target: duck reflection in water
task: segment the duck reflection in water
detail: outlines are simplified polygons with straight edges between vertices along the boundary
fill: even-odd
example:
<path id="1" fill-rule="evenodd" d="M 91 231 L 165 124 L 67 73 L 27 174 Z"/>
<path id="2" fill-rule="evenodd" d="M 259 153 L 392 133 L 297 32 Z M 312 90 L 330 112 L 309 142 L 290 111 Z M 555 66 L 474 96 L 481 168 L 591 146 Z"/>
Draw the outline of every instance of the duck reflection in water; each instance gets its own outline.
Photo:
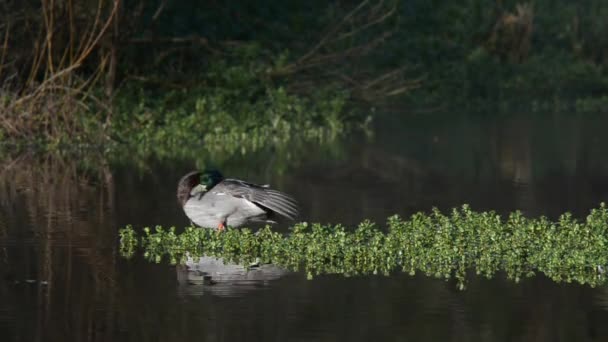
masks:
<path id="1" fill-rule="evenodd" d="M 268 286 L 271 281 L 279 279 L 289 273 L 287 270 L 271 264 L 257 264 L 248 267 L 236 264 L 226 263 L 221 259 L 213 257 L 201 257 L 197 259 L 189 257 L 184 265 L 178 265 L 176 269 L 179 286 L 179 292 L 186 295 L 201 295 L 209 293 L 214 295 L 231 297 L 243 295 L 248 292 L 260 289 Z"/>

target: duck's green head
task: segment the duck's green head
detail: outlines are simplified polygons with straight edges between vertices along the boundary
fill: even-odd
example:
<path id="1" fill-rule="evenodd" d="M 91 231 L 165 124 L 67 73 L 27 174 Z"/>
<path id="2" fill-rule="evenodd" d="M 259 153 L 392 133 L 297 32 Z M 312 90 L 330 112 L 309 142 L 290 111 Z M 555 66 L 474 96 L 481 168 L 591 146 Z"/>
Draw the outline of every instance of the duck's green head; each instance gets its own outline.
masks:
<path id="1" fill-rule="evenodd" d="M 223 180 L 223 177 L 219 171 L 215 170 L 205 170 L 204 172 L 200 173 L 199 184 L 193 188 L 191 192 L 205 192 L 211 189 L 217 184 Z"/>
<path id="2" fill-rule="evenodd" d="M 181 178 L 178 184 L 177 195 L 179 203 L 183 206 L 190 197 L 206 192 L 224 179 L 221 173 L 215 170 L 207 170 L 202 172 L 196 171 L 192 171 Z"/>

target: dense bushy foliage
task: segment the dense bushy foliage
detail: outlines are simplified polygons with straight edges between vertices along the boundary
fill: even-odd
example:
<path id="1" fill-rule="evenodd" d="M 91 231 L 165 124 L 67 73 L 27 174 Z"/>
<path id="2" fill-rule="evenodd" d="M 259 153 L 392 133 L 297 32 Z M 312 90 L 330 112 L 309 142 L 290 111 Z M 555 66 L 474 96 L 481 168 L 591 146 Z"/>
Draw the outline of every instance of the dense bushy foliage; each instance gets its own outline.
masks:
<path id="1" fill-rule="evenodd" d="M 284 141 L 295 132 L 305 137 L 335 136 L 350 125 L 357 126 L 367 115 L 347 115 L 346 100 L 376 101 L 394 99 L 424 106 L 450 103 L 468 109 L 514 103 L 545 111 L 563 110 L 585 112 L 605 111 L 608 94 L 608 28 L 604 19 L 608 11 L 608 3 L 601 0 L 579 2 L 542 0 L 533 2 L 468 0 L 457 2 L 416 0 L 410 1 L 384 0 L 347 2 L 297 1 L 284 4 L 263 0 L 250 3 L 139 1 L 86 0 L 73 2 L 42 2 L 27 1 L 0 4 L 3 13 L 12 13 L 0 27 L 4 37 L 0 66 L 0 137 L 8 141 L 32 142 L 51 145 L 128 143 L 169 149 L 189 141 L 214 147 L 220 135 L 227 151 L 254 150 L 272 140 Z"/>

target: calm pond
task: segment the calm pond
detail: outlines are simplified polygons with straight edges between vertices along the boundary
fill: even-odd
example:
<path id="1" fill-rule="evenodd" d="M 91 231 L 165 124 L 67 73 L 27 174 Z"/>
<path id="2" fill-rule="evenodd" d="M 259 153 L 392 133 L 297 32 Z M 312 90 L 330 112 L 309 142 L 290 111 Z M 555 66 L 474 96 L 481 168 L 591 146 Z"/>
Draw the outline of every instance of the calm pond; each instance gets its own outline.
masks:
<path id="1" fill-rule="evenodd" d="M 212 163 L 229 176 L 267 184 L 294 195 L 301 203 L 301 220 L 354 225 L 367 218 L 382 224 L 390 214 L 408 215 L 436 207 L 445 210 L 468 202 L 474 210 L 494 210 L 503 214 L 520 208 L 527 216 L 546 215 L 553 219 L 566 210 L 581 218 L 608 198 L 608 120 L 605 116 L 520 113 L 503 116 L 493 112 L 472 115 L 387 113 L 374 122 L 372 136 L 356 136 L 330 146 L 295 147 L 289 154 L 271 150 L 213 161 L 194 153 L 199 160 L 139 160 L 115 161 L 89 153 L 43 156 L 32 154 L 4 158 L 0 170 L 0 341 L 339 341 L 446 341 L 608 341 L 608 289 L 552 282 L 541 275 L 515 283 L 500 275 L 493 279 L 470 277 L 466 290 L 459 291 L 453 281 L 403 274 L 349 277 L 326 275 L 307 280 L 306 275 L 265 268 L 245 274 L 238 268 L 224 268 L 210 260 L 203 269 L 187 270 L 182 267 L 147 262 L 139 255 L 127 261 L 118 253 L 118 229 L 127 224 L 186 227 L 188 221 L 175 200 L 175 185 L 182 175 L 203 163 Z"/>

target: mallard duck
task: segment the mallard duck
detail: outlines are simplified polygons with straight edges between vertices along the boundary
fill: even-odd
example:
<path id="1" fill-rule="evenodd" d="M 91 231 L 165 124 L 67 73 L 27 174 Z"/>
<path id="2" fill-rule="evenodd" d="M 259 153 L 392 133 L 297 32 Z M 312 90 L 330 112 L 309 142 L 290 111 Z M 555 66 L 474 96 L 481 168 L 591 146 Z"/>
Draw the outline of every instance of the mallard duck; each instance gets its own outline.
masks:
<path id="1" fill-rule="evenodd" d="M 258 185 L 236 179 L 226 179 L 216 170 L 203 172 L 192 171 L 182 177 L 178 183 L 177 192 L 177 198 L 187 217 L 195 224 L 202 227 L 224 230 L 226 226 L 237 227 L 247 224 L 259 222 L 266 223 L 276 223 L 272 220 L 277 214 L 293 220 L 298 214 L 298 207 L 296 201 L 290 196 L 282 192 L 272 189 L 267 185 Z"/>

